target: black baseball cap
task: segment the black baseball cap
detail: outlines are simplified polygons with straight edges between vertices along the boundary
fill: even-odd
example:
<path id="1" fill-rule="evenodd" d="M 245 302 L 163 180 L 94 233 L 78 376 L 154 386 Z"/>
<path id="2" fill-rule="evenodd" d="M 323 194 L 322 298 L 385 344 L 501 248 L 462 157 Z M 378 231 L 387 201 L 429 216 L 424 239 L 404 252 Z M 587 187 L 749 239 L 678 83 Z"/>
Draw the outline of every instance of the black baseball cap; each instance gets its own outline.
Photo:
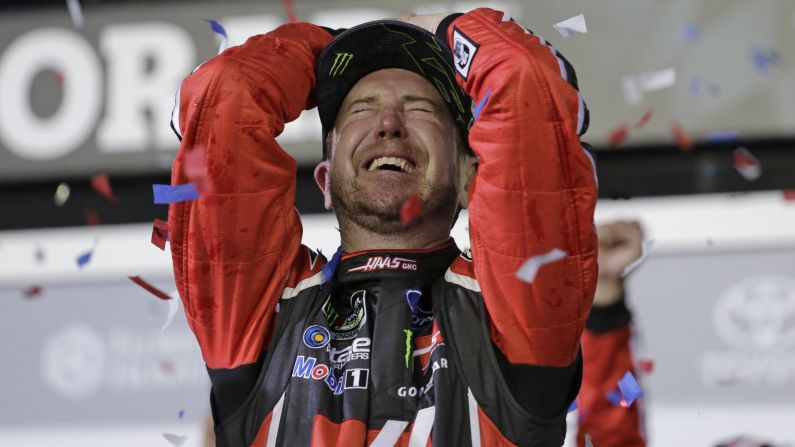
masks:
<path id="1" fill-rule="evenodd" d="M 472 123 L 471 99 L 456 82 L 451 53 L 447 45 L 434 34 L 418 26 L 397 20 L 379 20 L 365 23 L 340 32 L 320 53 L 316 70 L 316 87 L 315 91 L 322 128 L 324 158 L 328 157 L 327 137 L 333 128 L 339 109 L 348 93 L 361 78 L 377 70 L 388 68 L 402 68 L 421 75 L 433 85 L 447 105 L 468 151 L 468 131 Z"/>

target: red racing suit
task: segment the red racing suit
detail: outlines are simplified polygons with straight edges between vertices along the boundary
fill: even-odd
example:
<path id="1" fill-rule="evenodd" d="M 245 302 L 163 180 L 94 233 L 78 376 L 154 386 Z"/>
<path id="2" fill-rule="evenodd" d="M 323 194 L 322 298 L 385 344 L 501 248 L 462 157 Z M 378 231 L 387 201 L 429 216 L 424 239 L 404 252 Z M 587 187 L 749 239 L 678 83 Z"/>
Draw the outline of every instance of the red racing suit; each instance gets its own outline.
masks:
<path id="1" fill-rule="evenodd" d="M 457 57 L 457 81 L 480 109 L 468 139 L 480 162 L 469 192 L 471 257 L 459 253 L 452 242 L 430 251 L 381 251 L 337 254 L 330 262 L 301 245 L 301 222 L 294 207 L 296 163 L 275 141 L 285 124 L 313 106 L 314 66 L 318 55 L 332 37 L 325 29 L 306 23 L 287 24 L 230 49 L 202 65 L 181 84 L 176 131 L 183 137 L 172 172 L 172 184 L 187 183 L 183 168 L 187 151 L 205 148 L 206 171 L 214 189 L 196 201 L 173 204 L 168 214 L 175 277 L 189 323 L 198 340 L 213 384 L 211 396 L 218 445 L 561 445 L 564 433 L 566 409 L 578 392 L 581 374 L 580 340 L 595 289 L 597 244 L 592 220 L 597 190 L 593 162 L 578 138 L 587 129 L 587 109 L 578 91 L 572 67 L 553 47 L 497 11 L 483 8 L 444 21 L 439 33 L 448 47 L 467 46 L 466 60 Z M 532 283 L 523 282 L 514 275 L 525 260 L 556 248 L 566 251 L 565 259 L 541 267 Z"/>

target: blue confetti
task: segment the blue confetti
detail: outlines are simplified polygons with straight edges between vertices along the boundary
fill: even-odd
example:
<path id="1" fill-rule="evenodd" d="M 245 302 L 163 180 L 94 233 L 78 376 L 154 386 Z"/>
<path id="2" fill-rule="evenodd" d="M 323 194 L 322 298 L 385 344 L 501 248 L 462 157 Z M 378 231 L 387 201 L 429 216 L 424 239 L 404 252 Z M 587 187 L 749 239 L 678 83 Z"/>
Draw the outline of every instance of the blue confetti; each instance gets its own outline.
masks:
<path id="1" fill-rule="evenodd" d="M 700 38 L 701 31 L 699 27 L 693 24 L 688 24 L 684 31 L 683 36 L 684 40 L 689 43 L 693 43 L 697 42 Z"/>
<path id="2" fill-rule="evenodd" d="M 623 377 L 618 382 L 618 386 L 623 398 L 628 408 L 636 399 L 643 396 L 644 394 L 640 386 L 630 371 L 627 371 Z"/>
<path id="3" fill-rule="evenodd" d="M 703 168 L 703 174 L 708 177 L 712 177 L 716 174 L 716 169 L 715 165 L 710 163 L 711 164 L 706 164 Z"/>
<path id="4" fill-rule="evenodd" d="M 228 37 L 227 34 L 225 30 L 221 24 L 213 20 L 207 19 L 203 19 L 208 22 L 214 32 L 220 35 L 225 39 L 229 38 Z"/>
<path id="5" fill-rule="evenodd" d="M 178 418 L 181 419 L 184 417 L 185 413 L 186 412 L 182 409 L 181 409 L 178 414 Z"/>
<path id="6" fill-rule="evenodd" d="M 701 82 L 699 77 L 698 76 L 694 76 L 691 80 L 690 84 L 690 88 L 689 91 L 691 96 L 695 96 L 698 92 L 700 90 Z"/>
<path id="7" fill-rule="evenodd" d="M 567 413 L 570 413 L 578 409 L 578 406 L 576 400 L 572 402 L 567 411 Z"/>
<path id="8" fill-rule="evenodd" d="M 93 247 L 92 249 L 85 253 L 77 257 L 76 261 L 79 268 L 83 267 L 90 262 L 93 252 Z"/>
<path id="9" fill-rule="evenodd" d="M 340 246 L 332 257 L 327 263 L 323 265 L 322 270 L 322 274 L 325 282 L 329 281 L 333 278 L 342 255 L 342 249 Z"/>
<path id="10" fill-rule="evenodd" d="M 199 198 L 198 191 L 193 183 L 186 183 L 188 184 L 176 185 L 169 185 L 153 184 L 154 202 L 156 204 L 166 204 L 177 203 L 185 201 L 195 200 Z"/>
<path id="11" fill-rule="evenodd" d="M 778 60 L 778 54 L 775 50 L 769 49 L 765 50 L 755 45 L 751 50 L 751 58 L 758 71 L 767 74 L 769 70 Z"/>
<path id="12" fill-rule="evenodd" d="M 621 403 L 622 399 L 621 395 L 618 390 L 614 389 L 607 394 L 607 399 L 614 405 L 618 405 Z"/>
<path id="13" fill-rule="evenodd" d="M 490 96 L 492 90 L 489 88 L 486 93 L 484 97 L 482 99 L 476 106 L 473 112 L 473 118 L 476 122 L 482 110 Z"/>
<path id="14" fill-rule="evenodd" d="M 712 132 L 706 135 L 706 138 L 709 143 L 732 143 L 740 141 L 740 133 L 736 131 L 718 131 L 716 132 Z"/>

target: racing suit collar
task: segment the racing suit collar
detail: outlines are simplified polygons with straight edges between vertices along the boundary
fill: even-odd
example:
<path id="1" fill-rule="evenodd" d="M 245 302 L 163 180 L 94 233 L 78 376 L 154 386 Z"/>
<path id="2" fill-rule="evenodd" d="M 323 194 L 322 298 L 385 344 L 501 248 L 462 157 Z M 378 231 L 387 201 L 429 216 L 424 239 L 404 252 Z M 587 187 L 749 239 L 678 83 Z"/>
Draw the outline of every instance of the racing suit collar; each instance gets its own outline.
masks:
<path id="1" fill-rule="evenodd" d="M 376 277 L 427 276 L 437 277 L 443 274 L 460 251 L 452 238 L 443 244 L 429 249 L 401 250 L 375 249 L 343 254 L 336 272 L 342 280 L 372 279 Z"/>

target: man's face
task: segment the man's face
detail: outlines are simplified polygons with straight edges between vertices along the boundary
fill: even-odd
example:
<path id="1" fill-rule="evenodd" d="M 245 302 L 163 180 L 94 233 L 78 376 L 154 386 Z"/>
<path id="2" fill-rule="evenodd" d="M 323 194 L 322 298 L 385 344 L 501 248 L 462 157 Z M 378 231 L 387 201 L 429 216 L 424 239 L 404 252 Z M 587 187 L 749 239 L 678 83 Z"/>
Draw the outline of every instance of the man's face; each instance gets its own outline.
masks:
<path id="1" fill-rule="evenodd" d="M 331 192 L 333 207 L 339 217 L 346 217 L 364 227 L 382 233 L 400 232 L 400 208 L 413 193 L 418 194 L 424 212 L 412 225 L 418 225 L 425 219 L 446 219 L 451 223 L 466 181 L 460 174 L 465 169 L 466 157 L 458 156 L 455 142 L 457 130 L 446 106 L 436 89 L 424 78 L 410 71 L 399 69 L 383 69 L 365 76 L 351 89 L 340 108 L 331 142 Z"/>

